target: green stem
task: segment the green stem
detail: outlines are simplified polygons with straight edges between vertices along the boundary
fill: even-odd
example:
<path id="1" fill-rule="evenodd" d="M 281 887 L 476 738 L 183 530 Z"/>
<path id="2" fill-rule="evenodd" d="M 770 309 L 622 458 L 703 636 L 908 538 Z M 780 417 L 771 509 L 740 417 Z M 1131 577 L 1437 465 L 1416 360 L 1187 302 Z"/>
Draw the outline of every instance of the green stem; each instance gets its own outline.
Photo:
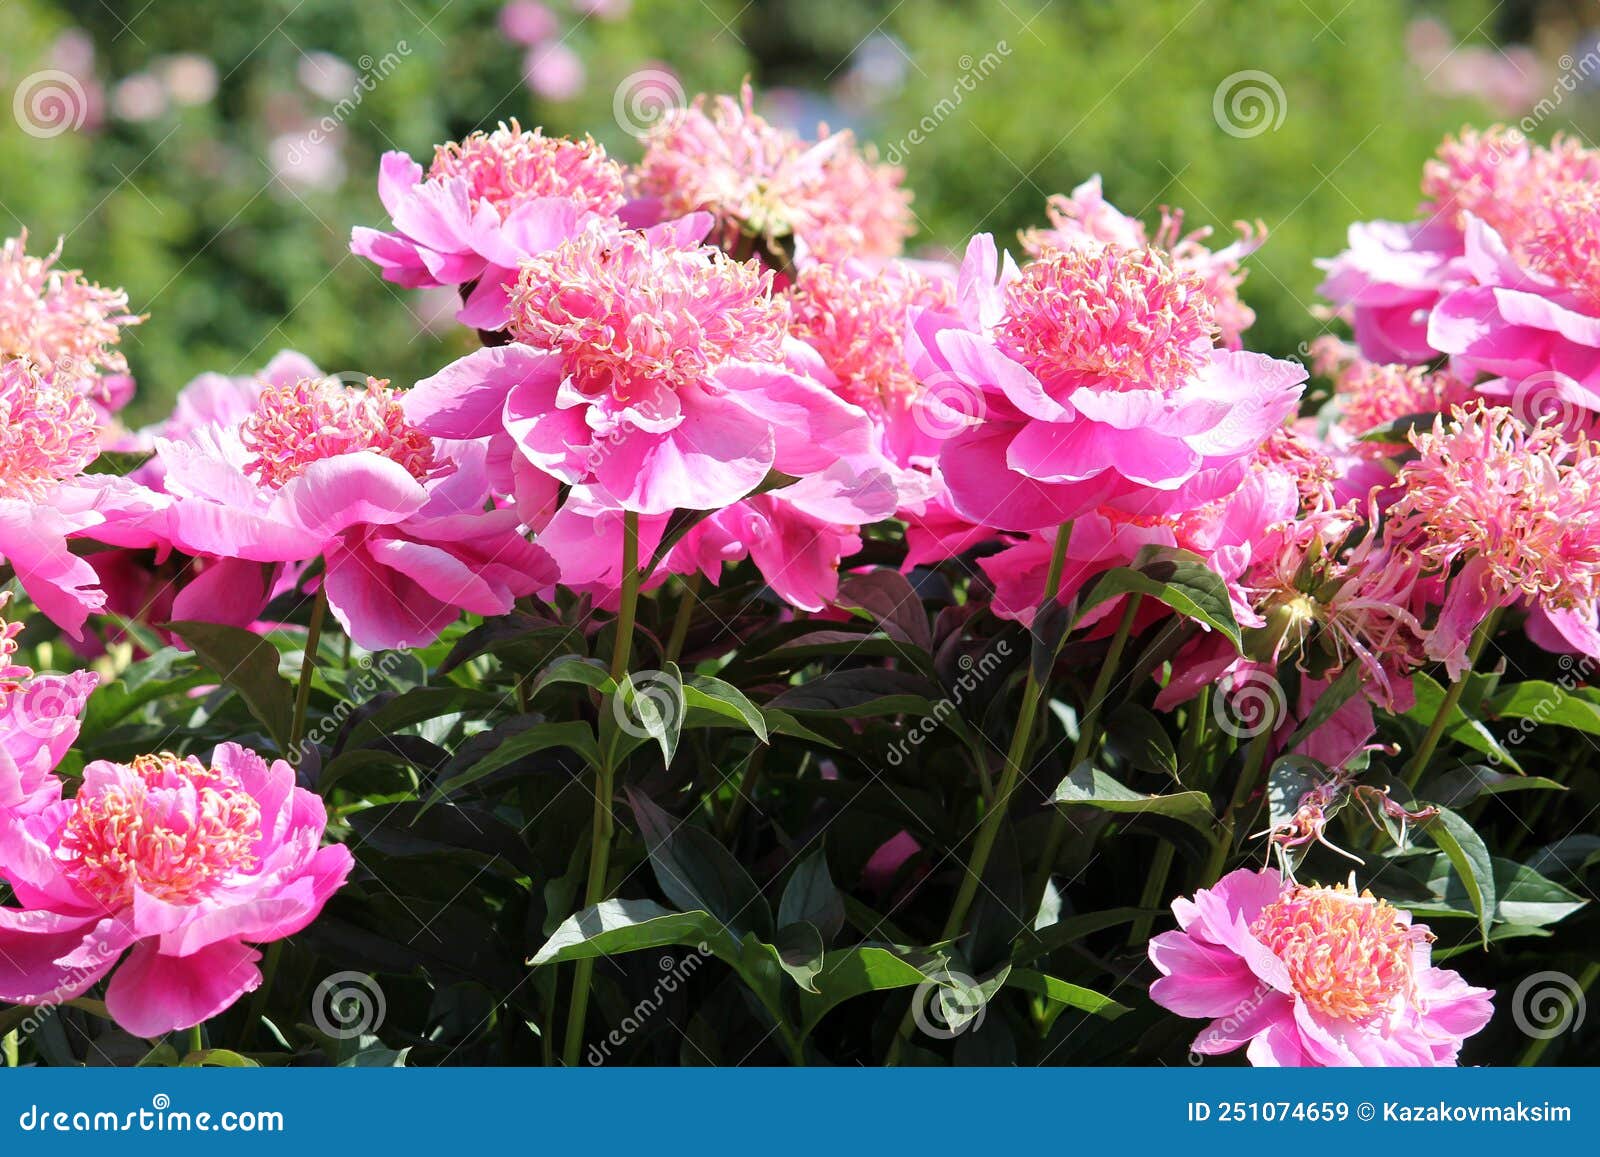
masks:
<path id="1" fill-rule="evenodd" d="M 1149 939 L 1154 923 L 1154 910 L 1161 904 L 1174 859 L 1175 846 L 1163 837 L 1158 844 L 1140 900 L 1140 908 L 1147 910 L 1147 914 L 1140 915 L 1133 924 L 1128 941 L 1129 947 L 1135 947 Z"/>
<path id="2" fill-rule="evenodd" d="M 1023 774 L 1038 712 L 1044 699 L 1048 675 L 1041 681 L 1030 654 L 1020 708 L 993 805 L 984 813 L 958 892 L 939 939 L 948 942 L 961 931 L 976 896 L 979 885 L 1008 810 L 1010 801 Z M 1055 537 L 1041 608 L 1047 607 L 1057 599 L 1071 527 L 1069 523 L 1059 528 Z M 913 1010 L 909 1009 L 901 1022 L 886 1063 L 894 1064 L 913 1026 Z"/>
<path id="3" fill-rule="evenodd" d="M 1278 721 L 1270 716 L 1263 720 L 1263 728 L 1252 738 L 1231 800 L 1222 822 L 1223 829 L 1212 848 L 1202 875 L 1204 885 L 1209 886 L 1219 879 L 1233 845 L 1240 815 L 1259 781 L 1274 731 Z"/>
<path id="4" fill-rule="evenodd" d="M 188 1031 L 188 1054 L 192 1055 L 204 1051 L 203 1023 L 191 1027 Z"/>
<path id="5" fill-rule="evenodd" d="M 1500 611 L 1496 610 L 1486 617 L 1474 633 L 1467 652 L 1468 668 L 1448 688 L 1439 710 L 1407 768 L 1404 778 L 1408 787 L 1415 790 L 1449 723 L 1450 718 L 1458 705 L 1474 667 L 1498 623 Z"/>
<path id="6" fill-rule="evenodd" d="M 757 786 L 768 746 L 759 744 L 749 754 L 737 786 L 735 796 L 723 821 L 722 831 L 724 842 L 731 841 L 736 832 L 749 798 Z"/>
<path id="7" fill-rule="evenodd" d="M 312 682 L 317 663 L 321 632 L 327 608 L 326 580 L 319 585 L 311 612 L 294 708 L 289 749 L 299 757 L 299 750 L 304 737 L 306 719 Z"/>
<path id="8" fill-rule="evenodd" d="M 13 1029 L 5 1034 L 0 1041 L 0 1056 L 3 1056 L 5 1067 L 15 1068 L 19 1067 L 19 1039 L 17 1030 Z"/>
<path id="9" fill-rule="evenodd" d="M 1109 693 L 1142 601 L 1142 594 L 1134 593 L 1126 601 L 1123 614 L 1089 696 L 1085 713 L 1080 720 L 1079 733 L 1069 767 L 1069 772 L 1076 769 L 1089 755 L 1094 745 L 1099 717 Z M 1054 809 L 1043 855 L 1027 896 L 1032 898 L 1031 911 L 1036 913 L 1042 903 L 1066 830 L 1065 815 L 1058 809 Z"/>
<path id="10" fill-rule="evenodd" d="M 676 662 L 681 654 L 697 601 L 702 578 L 701 574 L 697 571 L 692 573 L 684 580 L 682 593 L 664 653 L 664 659 L 668 662 Z"/>
<path id="11" fill-rule="evenodd" d="M 624 513 L 624 535 L 621 595 L 614 638 L 610 674 L 613 681 L 620 684 L 628 672 L 641 578 L 639 567 L 639 515 L 632 511 Z M 595 803 L 584 907 L 595 906 L 605 897 L 614 824 L 612 805 L 615 769 L 606 757 L 596 769 Z M 594 965 L 593 957 L 576 962 L 566 1032 L 564 1064 L 576 1068 L 581 1056 L 588 1000 Z M 613 699 L 612 710 L 618 706 Z"/>

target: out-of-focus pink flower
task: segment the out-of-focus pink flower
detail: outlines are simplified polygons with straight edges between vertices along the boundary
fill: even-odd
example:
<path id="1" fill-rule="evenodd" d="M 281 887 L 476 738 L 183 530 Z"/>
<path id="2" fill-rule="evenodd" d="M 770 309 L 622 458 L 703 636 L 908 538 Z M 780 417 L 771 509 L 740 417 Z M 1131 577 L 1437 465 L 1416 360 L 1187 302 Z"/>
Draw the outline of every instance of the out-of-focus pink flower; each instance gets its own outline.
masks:
<path id="1" fill-rule="evenodd" d="M 427 173 L 402 152 L 385 153 L 380 167 L 379 196 L 395 225 L 394 233 L 358 227 L 352 233 L 351 251 L 378 264 L 385 279 L 407 287 L 462 286 L 471 292 L 460 316 L 462 323 L 490 331 L 504 327 L 506 316 L 505 288 L 525 259 L 555 247 L 594 217 L 614 217 L 628 205 L 623 169 L 594 141 L 543 136 L 542 130 L 524 131 L 514 120 L 489 133 L 480 132 L 438 147 Z"/>
<path id="2" fill-rule="evenodd" d="M 536 0 L 511 0 L 500 8 L 497 21 L 500 31 L 507 39 L 526 46 L 534 46 L 542 43 L 554 36 L 558 29 L 557 19 L 548 7 Z"/>
<path id="3" fill-rule="evenodd" d="M 1266 241 L 1265 226 L 1238 222 L 1239 239 L 1220 250 L 1209 249 L 1205 243 L 1213 231 L 1207 227 L 1184 234 L 1182 212 L 1163 208 L 1161 224 L 1152 237 L 1148 235 L 1142 222 L 1124 215 L 1104 199 L 1100 175 L 1094 175 L 1067 196 L 1053 195 L 1046 204 L 1050 228 L 1025 230 L 1020 240 L 1031 256 L 1041 257 L 1053 249 L 1095 247 L 1110 243 L 1130 250 L 1152 246 L 1165 252 L 1175 269 L 1198 276 L 1209 301 L 1222 344 L 1229 349 L 1241 349 L 1241 334 L 1254 323 L 1255 313 L 1240 299 L 1239 290 L 1246 275 L 1239 264 Z"/>
<path id="4" fill-rule="evenodd" d="M 130 313 L 127 294 L 119 289 L 107 289 L 86 280 L 80 271 L 57 268 L 61 244 L 44 258 L 26 255 L 26 230 L 0 247 L 0 359 L 26 358 L 40 374 L 88 398 L 104 415 L 113 412 L 128 401 L 132 388 L 123 354 L 117 349 L 122 329 L 145 320 Z"/>
<path id="5" fill-rule="evenodd" d="M 344 846 L 319 847 L 328 821 L 320 798 L 295 785 L 293 768 L 230 743 L 218 746 L 209 767 L 193 756 L 148 755 L 127 763 L 90 762 L 74 798 L 61 799 L 59 781 L 51 780 L 51 801 L 27 814 L 0 810 L 0 872 L 10 884 L 21 907 L 0 909 L 0 999 L 19 1004 L 57 1004 L 78 996 L 111 973 L 106 999 L 111 1018 L 133 1035 L 148 1038 L 195 1025 L 222 1012 L 261 983 L 256 945 L 292 935 L 310 924 L 350 873 L 354 859 Z"/>
<path id="6" fill-rule="evenodd" d="M 753 92 L 747 83 L 739 96 L 697 97 L 690 106 L 667 110 L 650 128 L 636 176 L 641 190 L 659 198 L 668 216 L 706 210 L 718 219 L 717 239 L 723 248 L 742 255 L 759 241 L 772 256 L 793 258 L 797 241 L 811 254 L 824 259 L 891 257 L 899 252 L 914 228 L 901 169 L 877 162 L 874 151 L 858 149 L 850 132 L 831 133 L 820 125 L 816 143 L 773 125 L 753 111 Z"/>
<path id="7" fill-rule="evenodd" d="M 569 46 L 561 41 L 533 45 L 525 55 L 523 69 L 525 82 L 535 95 L 554 102 L 564 102 L 572 100 L 582 92 L 586 79 L 585 69 L 581 57 Z"/>
<path id="8" fill-rule="evenodd" d="M 631 0 L 572 0 L 572 8 L 582 16 L 591 16 L 603 20 L 612 21 L 621 19 L 627 14 L 631 6 Z"/>
<path id="9" fill-rule="evenodd" d="M 216 94 L 218 79 L 216 65 L 208 57 L 195 53 L 179 53 L 160 59 L 157 66 L 157 71 L 168 96 L 174 104 L 185 107 L 201 105 L 211 100 Z"/>
<path id="10" fill-rule="evenodd" d="M 589 485 L 603 502 L 647 516 L 678 509 L 719 510 L 747 495 L 774 469 L 799 478 L 825 469 L 842 458 L 871 451 L 867 415 L 784 363 L 786 308 L 771 292 L 771 274 L 707 248 L 688 248 L 638 232 L 615 232 L 596 225 L 551 252 L 526 261 L 512 294 L 511 345 L 478 351 L 415 386 L 403 403 L 412 422 L 438 437 L 495 437 L 509 458 L 521 460 L 519 490 L 528 485 L 527 466 L 553 484 Z M 538 504 L 547 493 L 535 487 Z"/>
<path id="11" fill-rule="evenodd" d="M 80 715 L 99 679 L 94 673 L 82 671 L 66 675 L 36 675 L 31 668 L 12 662 L 16 652 L 16 638 L 23 624 L 5 621 L 3 613 L 10 599 L 9 592 L 0 592 L 0 811 L 28 807 L 78 734 Z"/>
<path id="12" fill-rule="evenodd" d="M 1459 678 L 1468 665 L 1467 650 L 1473 631 L 1496 609 L 1522 603 L 1531 606 L 1530 635 L 1543 647 L 1600 657 L 1600 633 L 1596 600 L 1600 593 L 1600 456 L 1584 435 L 1570 441 L 1546 424 L 1528 428 L 1511 411 L 1478 402 L 1436 419 L 1433 429 L 1412 435 L 1419 456 L 1400 473 L 1398 500 L 1390 510 L 1384 533 L 1397 567 L 1449 578 L 1437 621 L 1427 637 L 1428 657 L 1444 662 L 1451 678 Z"/>
<path id="13" fill-rule="evenodd" d="M 1196 1053 L 1219 1056 L 1244 1046 L 1254 1066 L 1454 1066 L 1464 1040 L 1482 1029 L 1492 1015 L 1491 991 L 1469 986 L 1457 973 L 1431 966 L 1431 934 L 1404 910 L 1352 889 L 1296 885 L 1272 869 L 1240 870 L 1172 905 L 1180 928 L 1152 938 L 1148 954 L 1163 976 L 1151 986 L 1151 999 L 1178 1015 L 1210 1020 L 1191 1046 Z"/>
<path id="14" fill-rule="evenodd" d="M 137 123 L 159 119 L 168 109 L 167 93 L 160 79 L 148 72 L 139 72 L 125 77 L 114 86 L 111 93 L 111 104 L 114 115 L 123 120 Z"/>
<path id="15" fill-rule="evenodd" d="M 990 237 L 974 238 L 958 278 L 958 312 L 915 311 L 908 346 L 922 380 L 965 391 L 969 426 L 944 444 L 939 463 L 955 509 L 974 522 L 1023 531 L 1056 526 L 1103 505 L 1138 516 L 1173 515 L 1204 505 L 1236 488 L 1255 449 L 1295 410 L 1306 373 L 1300 366 L 1261 355 L 1214 348 L 1215 318 L 1200 278 L 1177 271 L 1159 251 L 1107 245 L 1054 249 L 1016 273 L 1002 266 Z"/>
<path id="16" fill-rule="evenodd" d="M 169 527 L 173 544 L 192 555 L 259 562 L 305 562 L 324 555 L 326 588 L 335 617 L 358 644 L 373 649 L 427 644 L 462 610 L 484 615 L 505 614 L 516 598 L 554 582 L 548 555 L 522 537 L 514 510 L 485 508 L 489 490 L 485 445 L 436 443 L 405 421 L 401 407 L 385 383 L 370 379 L 363 390 L 327 379 L 310 378 L 264 391 L 254 410 L 236 428 L 206 427 L 184 442 L 157 439 L 173 503 Z"/>

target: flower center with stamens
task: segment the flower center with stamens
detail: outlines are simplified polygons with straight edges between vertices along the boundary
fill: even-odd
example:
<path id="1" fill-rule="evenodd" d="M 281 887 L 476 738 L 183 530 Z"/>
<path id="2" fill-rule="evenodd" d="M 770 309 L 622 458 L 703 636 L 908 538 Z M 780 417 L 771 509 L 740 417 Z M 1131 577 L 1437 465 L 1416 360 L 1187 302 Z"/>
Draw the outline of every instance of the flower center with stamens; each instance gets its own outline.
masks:
<path id="1" fill-rule="evenodd" d="M 636 232 L 616 234 L 594 227 L 550 251 L 527 260 L 511 293 L 510 330 L 516 339 L 537 348 L 560 352 L 573 385 L 585 395 L 626 401 L 637 392 L 663 386 L 673 390 L 704 381 L 725 360 L 776 361 L 780 355 L 787 322 L 787 304 L 772 296 L 772 277 L 754 262 L 740 263 L 715 250 L 663 248 Z"/>
<path id="2" fill-rule="evenodd" d="M 474 200 L 488 202 L 503 214 L 532 199 L 552 197 L 574 200 L 602 214 L 612 214 L 625 203 L 625 179 L 621 166 L 608 157 L 603 147 L 590 138 L 579 140 L 544 136 L 541 130 L 523 131 L 515 118 L 490 133 L 476 132 L 460 141 L 438 146 L 428 175 L 430 180 L 456 178 L 465 181 Z"/>
<path id="3" fill-rule="evenodd" d="M 0 498 L 39 500 L 55 483 L 77 476 L 99 453 L 96 416 L 89 402 L 65 385 L 45 380 L 31 364 L 21 359 L 9 359 L 0 364 L 0 481 Z"/>
<path id="4" fill-rule="evenodd" d="M 344 386 L 330 378 L 303 378 L 289 386 L 266 388 L 239 432 L 243 444 L 253 454 L 245 470 L 266 486 L 279 488 L 316 461 L 369 450 L 398 464 L 419 481 L 426 480 L 437 468 L 432 439 L 407 423 L 399 401 L 385 380 L 368 378 L 365 389 Z"/>
<path id="5" fill-rule="evenodd" d="M 1048 385 L 1162 389 L 1182 383 L 1197 371 L 1209 355 L 1215 331 L 1213 311 L 1200 278 L 1179 272 L 1157 251 L 1107 245 L 1101 248 L 1056 250 L 1029 264 L 1006 289 L 1007 310 L 996 334 L 1008 353 Z"/>
<path id="6" fill-rule="evenodd" d="M 1413 946 L 1420 933 L 1400 922 L 1398 912 L 1386 902 L 1344 889 L 1295 886 L 1264 908 L 1250 927 L 1251 934 L 1284 963 L 1298 996 L 1317 1011 L 1337 1020 L 1362 1022 L 1391 1008 L 1397 1000 L 1410 1001 L 1414 994 Z"/>
<path id="7" fill-rule="evenodd" d="M 130 903 L 136 890 L 171 904 L 196 904 L 235 874 L 253 871 L 258 863 L 255 849 L 261 833 L 260 805 L 233 776 L 205 767 L 197 758 L 161 753 L 137 757 L 128 765 L 117 765 L 114 778 L 87 782 L 74 799 L 57 854 L 72 880 L 110 909 Z"/>

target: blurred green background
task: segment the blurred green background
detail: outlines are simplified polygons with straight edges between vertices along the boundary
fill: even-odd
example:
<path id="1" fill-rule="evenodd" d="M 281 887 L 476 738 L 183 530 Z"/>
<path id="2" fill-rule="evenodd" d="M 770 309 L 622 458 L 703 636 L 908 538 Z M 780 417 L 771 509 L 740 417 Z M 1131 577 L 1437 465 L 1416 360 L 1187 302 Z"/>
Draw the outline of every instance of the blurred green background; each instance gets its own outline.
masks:
<path id="1" fill-rule="evenodd" d="M 1411 214 L 1421 165 L 1442 134 L 1466 124 L 1533 118 L 1537 136 L 1590 129 L 1600 76 L 1593 3 L 1465 0 L 1432 6 L 1389 0 L 914 0 L 819 4 L 788 0 L 577 0 L 343 2 L 278 0 L 242 5 L 126 0 L 6 0 L 0 7 L 0 89 L 12 102 L 0 115 L 0 232 L 30 231 L 35 252 L 65 236 L 66 262 L 127 291 L 149 321 L 124 342 L 141 391 L 128 416 L 135 425 L 162 415 L 176 389 L 200 371 L 251 372 L 282 347 L 298 348 L 329 370 L 364 370 L 405 384 L 436 369 L 470 339 L 450 324 L 450 296 L 395 290 L 346 249 L 351 224 L 385 224 L 374 186 L 378 154 L 399 147 L 426 161 L 434 143 L 513 116 L 561 132 L 591 132 L 626 161 L 639 149 L 616 115 L 619 90 L 643 68 L 671 69 L 687 92 L 734 89 L 749 74 L 770 116 L 811 129 L 819 118 L 852 127 L 906 166 L 922 230 L 913 247 L 936 253 L 986 229 L 1015 247 L 1015 230 L 1042 221 L 1044 199 L 1100 171 L 1111 201 L 1150 220 L 1164 203 L 1186 208 L 1190 225 L 1262 219 L 1272 238 L 1253 260 L 1245 295 L 1261 317 L 1247 344 L 1290 356 L 1316 331 L 1313 257 L 1338 251 L 1349 221 Z M 1281 91 L 1261 132 L 1226 133 L 1212 109 L 1220 84 L 1242 70 L 1265 72 Z M 39 84 L 66 89 L 72 125 L 39 124 Z"/>

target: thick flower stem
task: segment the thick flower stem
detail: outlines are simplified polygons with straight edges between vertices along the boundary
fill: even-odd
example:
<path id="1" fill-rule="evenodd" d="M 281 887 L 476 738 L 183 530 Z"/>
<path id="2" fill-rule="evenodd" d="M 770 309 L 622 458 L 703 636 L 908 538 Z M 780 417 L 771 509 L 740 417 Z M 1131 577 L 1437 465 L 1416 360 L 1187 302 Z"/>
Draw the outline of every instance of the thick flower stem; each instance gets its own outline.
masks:
<path id="1" fill-rule="evenodd" d="M 993 803 L 982 820 L 954 902 L 939 938 L 947 942 L 959 934 L 967 918 L 1008 809 L 1025 767 L 1039 709 L 1044 699 L 1047 679 L 1041 680 L 1030 657 L 1019 713 Z M 1041 607 L 1046 608 L 1057 599 L 1071 526 L 1070 522 L 1061 526 L 1056 534 Z M 900 1025 L 886 1062 L 894 1064 L 913 1024 L 913 1010 L 909 1008 Z"/>
<path id="2" fill-rule="evenodd" d="M 1094 746 L 1096 728 L 1142 601 L 1142 595 L 1135 593 L 1127 598 L 1122 617 L 1091 691 L 1084 715 L 1080 718 L 1079 733 L 1069 767 L 1069 773 L 1089 756 Z M 1066 831 L 1066 820 L 1062 812 L 1057 808 L 1053 813 L 1044 851 L 1027 897 L 1032 901 L 1030 912 L 1037 913 L 1042 902 Z"/>
<path id="3" fill-rule="evenodd" d="M 639 517 L 631 511 L 624 514 L 624 538 L 621 594 L 616 624 L 610 670 L 611 679 L 619 685 L 628 672 L 641 576 L 639 572 Z M 614 825 L 612 810 L 615 768 L 607 755 L 596 768 L 595 803 L 584 907 L 592 907 L 605 898 Z M 565 1039 L 564 1064 L 576 1068 L 581 1056 L 589 992 L 595 962 L 589 958 L 576 962 Z M 610 709 L 621 710 L 615 702 L 616 691 Z"/>
<path id="4" fill-rule="evenodd" d="M 1450 718 L 1457 707 L 1476 663 L 1498 624 L 1500 613 L 1497 609 L 1488 615 L 1475 631 L 1468 648 L 1466 670 L 1449 687 L 1437 713 L 1405 772 L 1404 781 L 1409 788 L 1415 790 L 1449 723 Z"/>
<path id="5" fill-rule="evenodd" d="M 296 697 L 290 738 L 289 751 L 298 764 L 303 757 L 300 747 L 303 742 L 312 681 L 317 664 L 321 633 L 327 608 L 326 580 L 319 585 L 311 611 Z"/>

